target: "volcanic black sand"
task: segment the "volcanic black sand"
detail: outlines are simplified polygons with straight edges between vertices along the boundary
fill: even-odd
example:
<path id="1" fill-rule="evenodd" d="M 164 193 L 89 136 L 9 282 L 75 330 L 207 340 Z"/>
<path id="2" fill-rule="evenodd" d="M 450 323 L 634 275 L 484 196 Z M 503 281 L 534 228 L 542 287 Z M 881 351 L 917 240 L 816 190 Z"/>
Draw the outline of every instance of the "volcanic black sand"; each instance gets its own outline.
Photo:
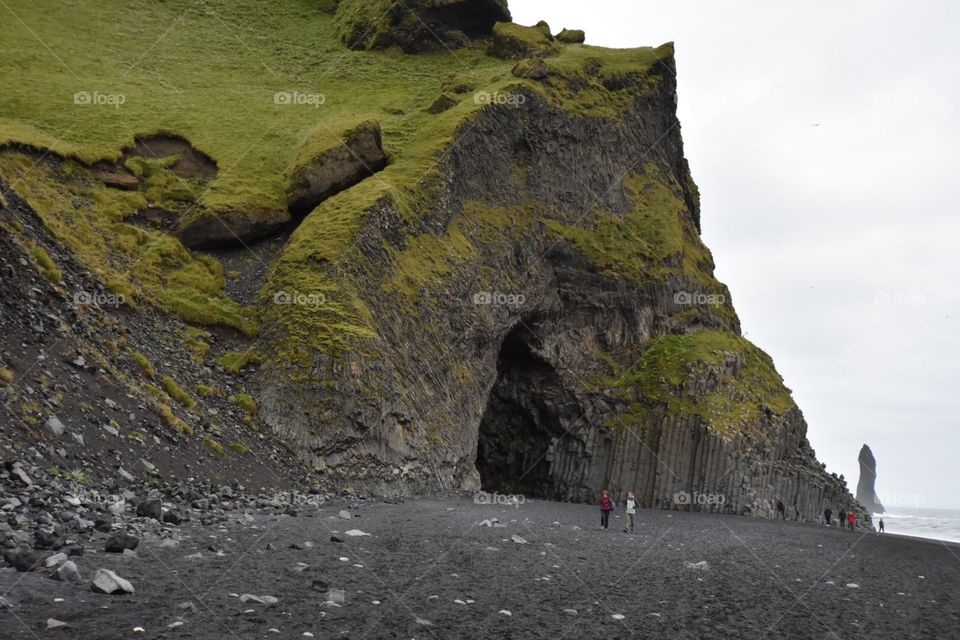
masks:
<path id="1" fill-rule="evenodd" d="M 9 606 L 0 606 L 1 638 L 305 638 L 485 638 L 960 638 L 960 548 L 926 541 L 742 517 L 641 510 L 636 534 L 622 533 L 623 517 L 612 517 L 610 530 L 600 530 L 596 507 L 533 501 L 514 507 L 482 505 L 460 498 L 432 498 L 393 504 L 369 501 L 352 510 L 350 521 L 338 515 L 344 505 L 309 506 L 297 517 L 269 514 L 231 514 L 223 526 L 186 523 L 176 528 L 177 547 L 161 547 L 157 537 L 143 537 L 135 558 L 103 553 L 101 544 L 75 559 L 83 579 L 80 583 L 59 583 L 40 573 L 17 573 L 11 568 L 0 570 L 0 590 Z M 133 582 L 133 595 L 102 595 L 90 592 L 90 578 L 102 566 Z M 243 594 L 278 598 L 274 605 L 240 600 Z M 66 628 L 46 630 L 49 617 L 69 624 Z M 485 526 L 482 521 L 495 518 L 504 526 Z M 346 536 L 354 528 L 370 536 Z"/>

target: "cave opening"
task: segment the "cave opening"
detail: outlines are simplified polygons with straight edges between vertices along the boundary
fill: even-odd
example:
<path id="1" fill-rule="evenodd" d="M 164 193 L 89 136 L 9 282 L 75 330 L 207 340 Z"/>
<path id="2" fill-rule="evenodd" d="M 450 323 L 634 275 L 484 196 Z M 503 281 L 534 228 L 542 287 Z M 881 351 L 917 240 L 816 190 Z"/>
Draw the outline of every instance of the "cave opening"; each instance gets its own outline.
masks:
<path id="1" fill-rule="evenodd" d="M 496 381 L 491 389 L 484 414 L 480 421 L 476 464 L 484 491 L 553 499 L 560 497 L 552 469 L 553 457 L 552 444 L 565 433 L 564 426 L 576 419 L 579 409 L 565 391 L 553 366 L 538 355 L 534 347 L 534 337 L 522 323 L 512 330 L 503 341 L 498 357 Z"/>

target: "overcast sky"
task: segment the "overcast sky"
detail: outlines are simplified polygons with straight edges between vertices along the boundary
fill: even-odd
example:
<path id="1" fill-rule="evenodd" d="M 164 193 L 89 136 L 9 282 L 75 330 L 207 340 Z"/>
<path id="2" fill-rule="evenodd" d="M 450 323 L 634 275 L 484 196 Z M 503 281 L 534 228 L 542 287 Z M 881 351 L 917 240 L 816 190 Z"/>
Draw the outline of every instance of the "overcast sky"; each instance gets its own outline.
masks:
<path id="1" fill-rule="evenodd" d="M 771 354 L 809 422 L 809 439 L 828 470 L 844 474 L 854 491 L 858 476 L 857 456 L 862 443 L 870 444 L 878 461 L 878 491 L 889 507 L 919 501 L 923 507 L 960 507 L 956 477 L 960 455 L 960 339 L 955 328 L 960 317 L 960 227 L 954 186 L 960 179 L 960 68 L 960 2 L 925 0 L 914 2 L 821 1 L 797 3 L 761 1 L 686 0 L 682 2 L 510 0 L 514 21 L 528 25 L 545 18 L 555 32 L 564 27 L 585 29 L 588 44 L 617 48 L 676 42 L 680 114 L 687 157 L 701 191 L 703 237 L 715 256 L 718 277 L 729 286 L 746 336 Z"/>

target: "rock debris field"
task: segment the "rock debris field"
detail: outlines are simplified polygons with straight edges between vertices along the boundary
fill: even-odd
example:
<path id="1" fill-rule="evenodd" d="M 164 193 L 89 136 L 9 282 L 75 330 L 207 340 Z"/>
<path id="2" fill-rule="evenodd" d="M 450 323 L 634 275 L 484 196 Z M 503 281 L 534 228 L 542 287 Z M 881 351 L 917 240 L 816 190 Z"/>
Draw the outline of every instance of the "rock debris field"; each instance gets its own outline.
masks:
<path id="1" fill-rule="evenodd" d="M 615 513 L 609 530 L 600 529 L 596 507 L 529 500 L 517 506 L 475 504 L 471 498 L 447 497 L 397 501 L 332 499 L 291 509 L 193 509 L 184 505 L 162 524 L 148 513 L 155 503 L 109 523 L 100 521 L 90 534 L 56 542 L 46 551 L 7 551 L 7 562 L 36 570 L 22 572 L 12 566 L 0 570 L 2 638 L 440 638 L 913 638 L 953 637 L 960 619 L 957 585 L 960 572 L 960 549 L 940 543 L 827 528 L 813 524 L 650 510 L 640 512 L 636 533 L 624 534 L 622 513 Z"/>

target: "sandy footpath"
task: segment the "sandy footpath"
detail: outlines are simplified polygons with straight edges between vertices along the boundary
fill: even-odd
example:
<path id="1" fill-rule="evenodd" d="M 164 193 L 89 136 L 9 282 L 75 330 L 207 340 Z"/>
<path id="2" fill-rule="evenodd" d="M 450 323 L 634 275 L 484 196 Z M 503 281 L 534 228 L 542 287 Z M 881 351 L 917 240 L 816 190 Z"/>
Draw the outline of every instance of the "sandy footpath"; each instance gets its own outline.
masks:
<path id="1" fill-rule="evenodd" d="M 174 638 L 193 639 L 314 638 L 668 638 L 675 640 L 702 638 L 960 638 L 960 548 L 938 543 L 826 528 L 816 525 L 701 514 L 642 510 L 636 534 L 622 533 L 623 519 L 615 516 L 608 531 L 601 530 L 594 506 L 529 501 L 517 507 L 482 505 L 460 498 L 421 498 L 397 504 L 370 501 L 350 510 L 352 518 L 344 520 L 336 503 L 304 510 L 298 517 L 270 513 L 226 514 L 222 524 L 183 523 L 174 532 L 176 547 L 155 537 L 142 539 L 135 558 L 103 553 L 102 542 L 91 541 L 76 562 L 83 580 L 77 583 L 58 582 L 43 574 L 0 569 L 1 638 Z M 133 595 L 101 595 L 90 591 L 90 581 L 98 568 L 111 569 L 136 587 Z M 63 629 L 46 629 L 49 617 L 67 624 Z"/>

